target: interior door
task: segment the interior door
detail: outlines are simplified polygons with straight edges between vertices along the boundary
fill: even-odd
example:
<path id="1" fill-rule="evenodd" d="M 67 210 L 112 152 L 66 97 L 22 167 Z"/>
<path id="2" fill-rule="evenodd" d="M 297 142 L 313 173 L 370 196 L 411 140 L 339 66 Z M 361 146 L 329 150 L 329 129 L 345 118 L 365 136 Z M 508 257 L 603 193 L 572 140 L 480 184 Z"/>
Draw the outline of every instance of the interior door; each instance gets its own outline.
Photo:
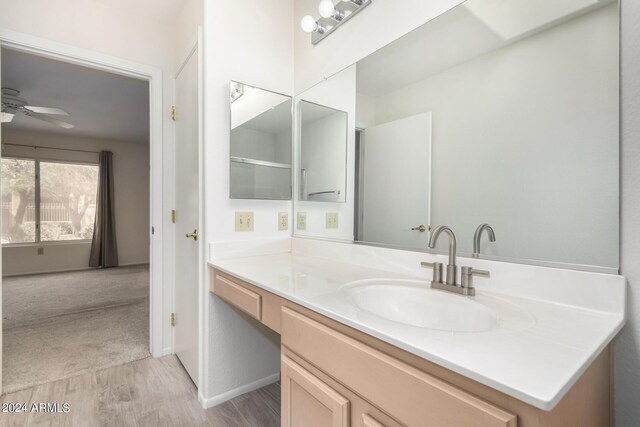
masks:
<path id="1" fill-rule="evenodd" d="M 175 319 L 174 342 L 175 352 L 194 382 L 198 386 L 198 338 L 199 246 L 198 234 L 199 216 L 199 109 L 198 87 L 199 77 L 198 54 L 197 49 L 187 61 L 175 79 L 175 232 L 174 240 L 175 244 Z"/>
<path id="2" fill-rule="evenodd" d="M 429 235 L 431 187 L 431 113 L 423 113 L 417 115 L 366 128 L 361 134 L 360 142 L 358 204 L 358 238 L 363 241 L 396 245 L 406 248 L 426 249 Z M 425 227 L 423 232 L 418 229 L 421 225 Z"/>

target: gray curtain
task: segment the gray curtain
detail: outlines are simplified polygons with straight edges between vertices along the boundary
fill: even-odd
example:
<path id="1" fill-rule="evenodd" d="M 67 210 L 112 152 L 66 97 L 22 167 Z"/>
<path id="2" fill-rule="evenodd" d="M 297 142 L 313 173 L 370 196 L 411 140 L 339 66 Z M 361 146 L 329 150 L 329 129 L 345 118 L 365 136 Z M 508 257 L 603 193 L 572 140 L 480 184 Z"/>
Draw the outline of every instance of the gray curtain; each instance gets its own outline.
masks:
<path id="1" fill-rule="evenodd" d="M 99 177 L 95 219 L 89 265 L 91 267 L 113 267 L 118 266 L 118 261 L 115 222 L 115 202 L 113 178 L 113 153 L 109 151 L 102 151 L 100 154 Z"/>

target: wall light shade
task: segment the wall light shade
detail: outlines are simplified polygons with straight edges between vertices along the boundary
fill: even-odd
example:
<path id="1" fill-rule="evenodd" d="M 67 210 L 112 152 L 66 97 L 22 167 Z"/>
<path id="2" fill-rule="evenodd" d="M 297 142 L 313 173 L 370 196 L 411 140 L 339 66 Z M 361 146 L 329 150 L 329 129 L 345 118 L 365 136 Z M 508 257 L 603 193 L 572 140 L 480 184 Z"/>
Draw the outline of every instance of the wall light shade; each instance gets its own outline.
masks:
<path id="1" fill-rule="evenodd" d="M 310 15 L 307 15 L 302 18 L 301 22 L 301 26 L 304 32 L 310 33 L 316 30 L 318 26 L 318 25 L 314 17 Z"/>
<path id="2" fill-rule="evenodd" d="M 319 4 L 319 5 L 318 9 L 321 16 L 325 18 L 330 18 L 334 15 L 335 9 L 335 7 L 332 0 L 322 0 Z"/>

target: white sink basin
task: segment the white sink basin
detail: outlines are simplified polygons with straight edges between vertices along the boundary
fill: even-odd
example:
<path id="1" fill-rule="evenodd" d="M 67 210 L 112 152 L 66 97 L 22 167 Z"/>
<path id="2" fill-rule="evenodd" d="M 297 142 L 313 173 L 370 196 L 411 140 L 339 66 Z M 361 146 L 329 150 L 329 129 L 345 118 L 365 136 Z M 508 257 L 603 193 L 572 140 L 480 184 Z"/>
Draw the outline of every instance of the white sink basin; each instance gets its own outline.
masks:
<path id="1" fill-rule="evenodd" d="M 344 286 L 341 291 L 347 300 L 356 307 L 366 312 L 388 320 L 418 327 L 455 332 L 479 332 L 491 330 L 498 325 L 499 318 L 493 310 L 469 297 L 459 295 L 431 289 L 427 282 L 408 280 L 384 279 L 372 279 L 352 282 Z"/>

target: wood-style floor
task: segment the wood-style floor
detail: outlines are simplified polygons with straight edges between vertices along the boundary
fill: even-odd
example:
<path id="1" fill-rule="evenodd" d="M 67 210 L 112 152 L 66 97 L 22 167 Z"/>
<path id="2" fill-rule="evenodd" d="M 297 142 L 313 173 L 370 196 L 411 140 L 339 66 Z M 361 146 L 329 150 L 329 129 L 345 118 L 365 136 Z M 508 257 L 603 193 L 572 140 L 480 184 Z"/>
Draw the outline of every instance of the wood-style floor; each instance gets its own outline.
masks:
<path id="1" fill-rule="evenodd" d="M 0 426 L 189 426 L 207 426 L 236 427 L 240 426 L 275 427 L 280 425 L 280 387 L 277 383 L 235 398 L 225 403 L 207 410 L 202 409 L 197 397 L 197 390 L 175 355 L 158 358 L 149 358 L 84 374 L 66 379 L 47 383 L 0 397 L 0 410 L 5 409 L 8 404 L 25 403 L 30 410 L 33 403 L 60 404 L 61 410 L 64 403 L 69 403 L 69 412 L 47 413 L 34 412 L 20 413 L 0 413 Z"/>

